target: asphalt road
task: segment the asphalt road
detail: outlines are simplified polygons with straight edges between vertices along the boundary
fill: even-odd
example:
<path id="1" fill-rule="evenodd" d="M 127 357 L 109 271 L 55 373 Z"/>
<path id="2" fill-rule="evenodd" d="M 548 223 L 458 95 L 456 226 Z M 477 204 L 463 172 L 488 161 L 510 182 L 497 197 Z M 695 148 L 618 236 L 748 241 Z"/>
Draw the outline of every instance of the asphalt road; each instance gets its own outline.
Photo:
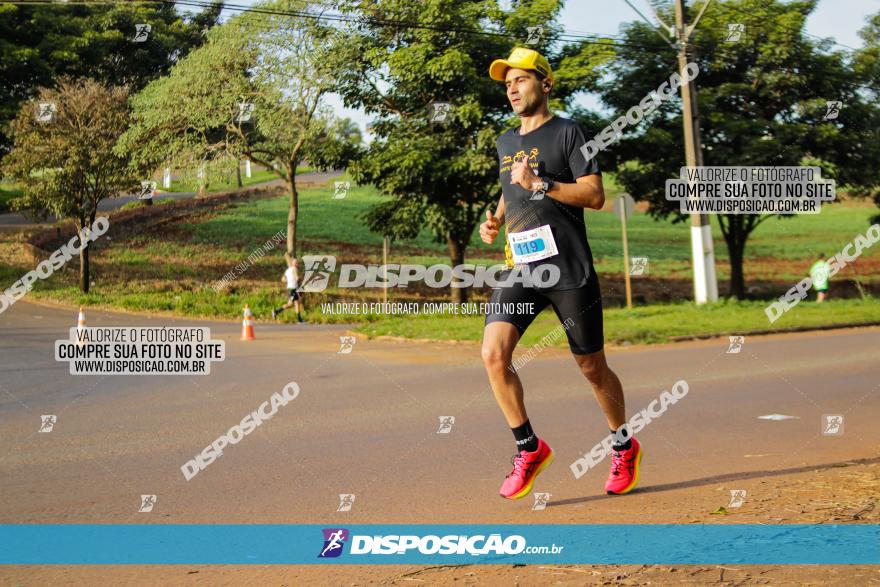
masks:
<path id="1" fill-rule="evenodd" d="M 690 392 L 638 436 L 646 449 L 640 490 L 622 498 L 602 494 L 607 461 L 576 480 L 568 465 L 607 434 L 601 413 L 569 355 L 549 349 L 521 369 L 532 424 L 556 451 L 556 461 L 537 481 L 535 491 L 552 493 L 548 508 L 532 512 L 532 498 L 509 503 L 496 492 L 509 467 L 514 442 L 492 397 L 474 344 L 427 344 L 358 340 L 350 354 L 338 354 L 345 327 L 256 324 L 257 341 L 239 342 L 240 324 L 87 310 L 88 326 L 210 326 L 214 337 L 226 340 L 227 358 L 206 376 L 76 376 L 54 358 L 53 343 L 76 325 L 77 309 L 36 305 L 22 299 L 0 317 L 0 523 L 566 523 L 626 523 L 685 522 L 701 518 L 719 504 L 719 489 L 742 487 L 758 501 L 765 481 L 845 461 L 876 462 L 880 443 L 879 328 L 748 338 L 739 354 L 729 354 L 726 340 L 608 350 L 610 363 L 623 381 L 630 413 L 646 406 L 679 379 L 687 380 Z M 301 395 L 188 482 L 179 467 L 292 380 L 301 387 Z M 822 414 L 844 415 L 844 434 L 832 437 L 821 433 Z M 137 513 L 141 493 L 158 495 L 153 513 Z M 339 493 L 356 495 L 352 511 L 338 513 Z M 37 433 L 43 414 L 58 416 L 52 433 Z M 455 416 L 452 432 L 438 435 L 439 417 Z M 757 419 L 770 413 L 795 417 L 784 421 Z"/>

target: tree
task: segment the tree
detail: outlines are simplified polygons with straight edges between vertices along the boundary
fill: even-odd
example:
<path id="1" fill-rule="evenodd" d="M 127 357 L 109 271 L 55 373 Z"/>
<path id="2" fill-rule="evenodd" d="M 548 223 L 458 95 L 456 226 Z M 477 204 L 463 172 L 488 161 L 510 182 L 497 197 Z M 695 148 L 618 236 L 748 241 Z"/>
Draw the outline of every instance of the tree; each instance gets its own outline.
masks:
<path id="1" fill-rule="evenodd" d="M 323 169 L 340 166 L 355 154 L 360 136 L 347 122 L 333 122 L 331 112 L 321 104 L 326 94 L 334 88 L 333 47 L 345 40 L 333 29 L 323 24 L 307 0 L 281 0 L 259 5 L 261 12 L 245 13 L 209 31 L 208 42 L 175 65 L 169 75 L 151 83 L 133 99 L 134 122 L 118 148 L 131 151 L 138 170 L 150 174 L 160 163 L 185 170 L 204 169 L 206 174 L 229 174 L 243 157 L 272 170 L 287 183 L 290 194 L 288 219 L 287 252 L 296 257 L 298 203 L 295 168 L 305 160 Z"/>
<path id="2" fill-rule="evenodd" d="M 863 39 L 865 46 L 857 52 L 854 58 L 854 68 L 861 83 L 865 84 L 875 98 L 880 98 L 880 12 L 868 17 L 866 25 L 859 32 L 859 36 Z"/>
<path id="3" fill-rule="evenodd" d="M 437 242 L 446 244 L 452 266 L 463 264 L 473 231 L 486 209 L 496 203 L 500 194 L 495 138 L 518 121 L 512 114 L 503 86 L 487 77 L 490 61 L 508 55 L 514 46 L 522 45 L 528 37 L 527 27 L 542 24 L 545 35 L 535 48 L 542 51 L 552 64 L 559 82 L 550 108 L 563 109 L 573 93 L 582 89 L 594 66 L 583 58 L 583 46 L 566 45 L 558 53 L 554 50 L 560 2 L 515 2 L 511 10 L 505 12 L 495 0 L 432 0 L 415 4 L 404 0 L 352 1 L 345 4 L 346 11 L 357 16 L 358 23 L 349 29 L 350 44 L 345 47 L 348 69 L 340 74 L 338 91 L 350 107 L 360 107 L 375 117 L 372 126 L 376 136 L 367 153 L 349 168 L 355 181 L 374 184 L 389 199 L 371 209 L 364 218 L 373 231 L 396 238 L 414 238 L 423 227 L 429 228 Z M 453 301 L 464 301 L 468 294 L 464 288 L 452 287 Z M 449 110 L 436 118 L 433 103 L 449 103 Z"/>
<path id="4" fill-rule="evenodd" d="M 707 9 L 692 36 L 696 51 L 688 58 L 699 63 L 699 106 L 704 165 L 710 166 L 733 165 L 780 166 L 821 165 L 824 177 L 832 177 L 839 185 L 862 186 L 876 184 L 877 153 L 876 140 L 877 106 L 868 101 L 859 88 L 859 80 L 844 53 L 833 50 L 831 41 L 808 38 L 803 31 L 805 21 L 816 5 L 816 0 L 789 2 L 754 0 L 729 0 Z M 684 162 L 680 101 L 676 98 L 661 105 L 633 131 L 627 131 L 605 156 L 617 166 L 620 183 L 637 199 L 648 200 L 652 216 L 685 220 L 677 205 L 665 200 L 665 179 L 677 177 Z M 624 27 L 625 44 L 617 49 L 616 59 L 603 68 L 607 75 L 597 87 L 603 101 L 615 111 L 603 125 L 626 112 L 677 70 L 673 50 L 648 26 L 637 22 Z M 745 298 L 744 256 L 748 236 L 771 215 L 719 215 L 718 219 L 727 247 L 731 271 L 730 295 Z M 726 41 L 729 23 L 745 24 L 745 33 L 738 42 Z M 825 119 L 826 101 L 838 100 L 844 104 L 837 119 Z M 602 129 L 595 118 L 584 123 L 596 132 Z"/>
<path id="5" fill-rule="evenodd" d="M 854 55 L 853 67 L 867 97 L 875 103 L 880 102 L 880 11 L 867 19 L 869 23 L 858 33 L 866 45 Z M 877 115 L 875 111 L 873 121 L 869 120 L 865 126 L 874 131 L 873 141 L 868 141 L 868 147 L 874 151 L 869 156 L 876 164 L 863 169 L 865 173 L 860 195 L 870 195 L 873 191 L 873 199 L 876 205 L 880 208 L 880 165 L 875 162 L 880 162 L 880 120 L 877 120 Z M 880 223 L 880 213 L 871 219 L 871 223 Z"/>
<path id="6" fill-rule="evenodd" d="M 154 3 L 120 3 L 92 5 L 50 3 L 28 5 L 4 3 L 0 7 L 0 133 L 0 156 L 9 149 L 5 127 L 16 114 L 22 101 L 32 98 L 39 87 L 52 87 L 56 78 L 60 76 L 93 78 L 108 86 L 129 86 L 134 92 L 169 70 L 172 64 L 205 41 L 202 31 L 213 26 L 218 20 L 222 4 L 215 2 L 194 15 L 185 18 L 178 14 L 172 2 Z M 143 42 L 133 42 L 136 24 L 150 24 L 151 30 Z"/>
<path id="7" fill-rule="evenodd" d="M 106 88 L 95 80 L 83 79 L 76 81 L 62 78 L 58 83 L 58 89 L 39 89 L 37 100 L 23 104 L 12 124 L 13 149 L 2 161 L 2 171 L 23 185 L 23 195 L 12 202 L 15 208 L 31 210 L 39 215 L 50 213 L 59 218 L 71 218 L 79 232 L 95 222 L 99 202 L 122 191 L 130 192 L 138 187 L 137 177 L 131 171 L 127 157 L 115 153 L 114 146 L 127 127 L 130 113 L 128 105 L 128 90 L 123 87 Z M 90 285 L 89 250 L 87 241 L 80 255 L 80 289 L 87 294 Z M 49 121 L 39 116 L 41 103 L 53 103 L 57 109 Z"/>

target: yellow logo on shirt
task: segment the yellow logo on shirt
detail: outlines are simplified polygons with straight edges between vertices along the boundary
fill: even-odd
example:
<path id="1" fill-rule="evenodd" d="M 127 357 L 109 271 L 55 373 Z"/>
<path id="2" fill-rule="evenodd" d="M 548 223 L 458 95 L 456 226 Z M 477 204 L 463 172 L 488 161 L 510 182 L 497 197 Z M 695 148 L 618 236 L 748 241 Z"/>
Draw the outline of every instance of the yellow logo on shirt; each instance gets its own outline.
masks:
<path id="1" fill-rule="evenodd" d="M 538 167 L 538 161 L 539 149 L 535 147 L 530 150 L 528 156 L 525 150 L 518 150 L 513 156 L 509 155 L 504 155 L 501 160 L 500 172 L 510 171 L 512 162 L 516 160 L 527 159 L 531 167 L 535 168 Z"/>

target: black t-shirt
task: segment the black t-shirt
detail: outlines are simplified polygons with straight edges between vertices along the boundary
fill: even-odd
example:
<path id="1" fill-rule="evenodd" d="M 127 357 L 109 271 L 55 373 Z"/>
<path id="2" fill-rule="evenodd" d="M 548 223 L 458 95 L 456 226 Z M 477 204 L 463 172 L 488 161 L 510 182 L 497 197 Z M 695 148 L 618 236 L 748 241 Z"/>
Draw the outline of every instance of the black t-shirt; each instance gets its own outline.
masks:
<path id="1" fill-rule="evenodd" d="M 505 131 L 496 141 L 500 166 L 499 170 L 505 204 L 506 236 L 508 232 L 518 232 L 546 225 L 550 226 L 558 251 L 558 255 L 529 263 L 530 268 L 545 263 L 555 264 L 560 270 L 560 279 L 556 285 L 541 289 L 550 290 L 572 289 L 585 286 L 592 270 L 593 260 L 587 239 L 583 208 L 562 203 L 546 194 L 542 199 L 531 199 L 533 192 L 510 182 L 512 162 L 527 155 L 532 171 L 540 177 L 562 183 L 575 183 L 576 178 L 599 172 L 595 158 L 586 161 L 580 149 L 587 141 L 581 128 L 575 121 L 554 116 L 536 129 L 522 136 L 518 128 Z M 505 237 L 505 250 L 508 267 L 513 267 L 513 254 Z"/>

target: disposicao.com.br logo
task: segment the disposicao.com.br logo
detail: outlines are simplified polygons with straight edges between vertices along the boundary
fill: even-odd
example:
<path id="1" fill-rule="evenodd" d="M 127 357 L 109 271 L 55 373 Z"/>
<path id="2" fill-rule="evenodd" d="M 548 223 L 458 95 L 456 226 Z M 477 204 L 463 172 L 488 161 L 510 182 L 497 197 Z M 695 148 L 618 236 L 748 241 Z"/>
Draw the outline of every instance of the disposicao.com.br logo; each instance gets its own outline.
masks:
<path id="1" fill-rule="evenodd" d="M 505 555 L 530 554 L 560 554 L 565 547 L 554 545 L 528 546 L 523 536 L 515 534 L 504 537 L 500 534 L 495 533 L 487 535 L 399 535 L 350 535 L 346 528 L 331 528 L 322 530 L 324 536 L 322 549 L 318 558 L 335 558 L 342 554 L 346 541 L 350 538 L 349 555 L 403 555 L 410 554 L 433 555 L 468 555 L 477 556 L 490 554 Z"/>
<path id="2" fill-rule="evenodd" d="M 434 288 L 499 287 L 510 287 L 520 284 L 530 287 L 550 287 L 559 282 L 560 270 L 555 264 L 534 262 L 534 266 L 526 263 L 509 268 L 504 264 L 498 264 L 487 267 L 470 264 L 451 265 L 437 264 L 430 266 L 411 264 L 389 264 L 385 265 L 339 264 L 337 288 L 359 288 L 407 287 L 411 282 L 423 282 L 426 286 Z M 324 291 L 329 285 L 337 267 L 336 257 L 331 255 L 303 255 L 305 273 L 299 290 L 312 293 Z"/>

